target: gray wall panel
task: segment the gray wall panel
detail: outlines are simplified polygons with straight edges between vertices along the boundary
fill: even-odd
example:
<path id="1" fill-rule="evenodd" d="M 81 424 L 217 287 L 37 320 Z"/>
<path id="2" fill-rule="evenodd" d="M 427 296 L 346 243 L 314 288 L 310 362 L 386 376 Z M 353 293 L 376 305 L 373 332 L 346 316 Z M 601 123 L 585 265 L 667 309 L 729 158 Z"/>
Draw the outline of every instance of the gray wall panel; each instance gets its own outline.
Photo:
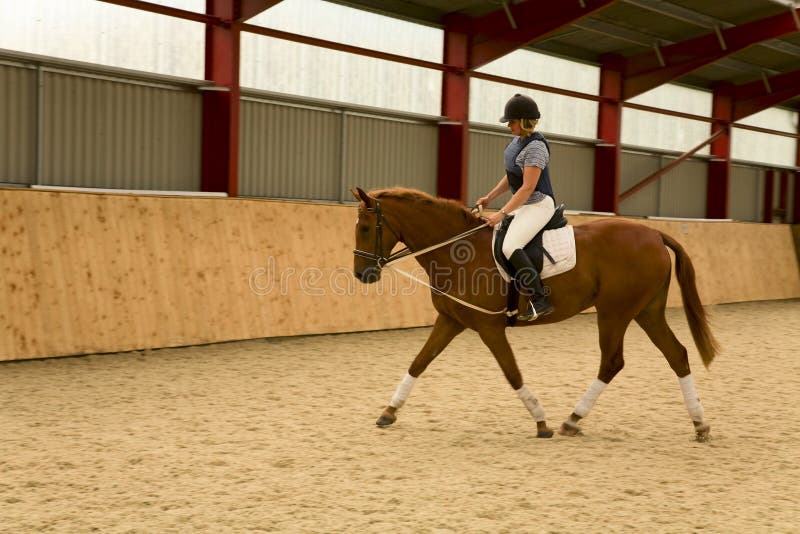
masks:
<path id="1" fill-rule="evenodd" d="M 687 160 L 682 162 L 671 171 L 661 176 L 658 182 L 659 188 L 659 209 L 657 215 L 669 217 L 705 218 L 706 214 L 707 182 L 707 161 Z M 662 163 L 662 167 L 671 164 L 676 158 L 664 157 Z"/>
<path id="2" fill-rule="evenodd" d="M 673 169 L 620 203 L 620 214 L 631 216 L 650 216 L 704 218 L 706 213 L 707 179 L 707 163 L 702 160 L 691 159 L 682 162 Z M 620 186 L 620 193 L 623 193 L 657 171 L 673 162 L 677 158 L 670 156 L 629 152 L 623 152 Z"/>
<path id="3" fill-rule="evenodd" d="M 124 81 L 78 76 L 60 72 L 45 72 L 42 184 L 87 187 L 197 191 L 200 187 L 201 97 L 196 92 Z"/>
<path id="4" fill-rule="evenodd" d="M 240 146 L 239 193 L 244 196 L 328 200 L 339 200 L 339 189 L 341 138 L 341 114 L 336 111 L 255 100 L 243 100 L 240 110 Z"/>
<path id="5" fill-rule="evenodd" d="M 136 189 L 199 190 L 201 163 L 202 82 L 32 56 L 5 56 L 0 67 L 0 182 Z M 350 201 L 349 188 L 356 185 L 369 189 L 399 185 L 437 192 L 438 118 L 251 90 L 242 103 L 240 126 L 240 195 Z M 691 159 L 621 204 L 620 214 L 701 217 L 705 215 L 706 161 Z M 592 210 L 594 147 L 573 139 L 551 140 L 553 184 L 560 202 L 575 210 Z M 467 198 L 470 203 L 491 189 L 503 174 L 502 152 L 511 136 L 500 128 L 476 126 L 470 133 Z M 742 161 L 731 168 L 731 217 L 759 222 L 763 213 L 763 170 Z M 623 153 L 620 192 L 627 189 L 668 162 L 671 157 L 632 149 Z M 792 205 L 794 181 L 790 180 L 789 213 L 798 209 Z M 779 182 L 776 178 L 774 199 L 777 206 Z M 499 207 L 508 197 L 496 200 L 493 207 Z"/>
<path id="6" fill-rule="evenodd" d="M 35 182 L 36 174 L 37 73 L 35 69 L 0 64 L 0 182 L 31 184 Z"/>
<path id="7" fill-rule="evenodd" d="M 730 177 L 729 216 L 736 220 L 757 222 L 763 219 L 764 180 L 763 171 L 757 168 L 732 165 Z"/>
<path id="8" fill-rule="evenodd" d="M 341 194 L 344 201 L 353 198 L 348 189 L 358 185 L 366 190 L 398 186 L 415 188 L 436 195 L 437 185 L 438 138 L 438 129 L 435 123 L 429 123 L 389 119 L 351 114 L 346 114 L 345 131 L 345 151 Z"/>
<path id="9" fill-rule="evenodd" d="M 435 194 L 438 138 L 436 123 L 372 116 L 333 109 L 305 106 L 281 102 L 249 99 L 243 101 L 240 143 L 240 195 L 344 201 L 352 200 L 350 189 L 357 186 L 367 190 L 396 186 L 411 187 Z"/>
<path id="10" fill-rule="evenodd" d="M 662 167 L 660 156 L 628 152 L 623 152 L 622 156 L 619 192 L 623 193 Z M 657 181 L 649 184 L 619 204 L 620 215 L 636 216 L 659 215 L 659 185 Z"/>
<path id="11" fill-rule="evenodd" d="M 550 140 L 552 154 L 550 166 L 551 180 L 556 196 L 556 202 L 565 204 L 566 209 L 590 211 L 593 209 L 594 171 L 594 146 L 563 143 Z"/>
<path id="12" fill-rule="evenodd" d="M 511 139 L 510 135 L 471 130 L 469 140 L 468 182 L 467 187 L 467 204 L 473 204 L 476 200 L 490 191 L 505 174 L 504 168 L 503 151 Z M 508 193 L 494 200 L 490 207 L 498 210 L 510 198 Z"/>
<path id="13" fill-rule="evenodd" d="M 568 210 L 592 210 L 594 153 L 592 146 L 582 145 L 549 140 L 552 153 L 550 162 L 551 180 L 556 196 L 556 203 L 565 203 Z M 503 151 L 512 137 L 508 135 L 476 130 L 470 130 L 468 189 L 468 202 L 472 203 L 490 191 L 504 175 Z M 506 194 L 492 202 L 489 207 L 499 209 L 506 202 L 510 195 Z"/>

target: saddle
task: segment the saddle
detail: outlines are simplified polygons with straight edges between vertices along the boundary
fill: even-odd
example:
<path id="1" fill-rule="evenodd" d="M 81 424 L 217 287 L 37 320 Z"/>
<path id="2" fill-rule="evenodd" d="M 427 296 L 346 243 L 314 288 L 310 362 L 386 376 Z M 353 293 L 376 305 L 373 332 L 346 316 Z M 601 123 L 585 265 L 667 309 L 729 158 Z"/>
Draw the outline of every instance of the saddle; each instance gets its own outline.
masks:
<path id="1" fill-rule="evenodd" d="M 548 222 L 523 249 L 535 267 L 541 274 L 545 255 L 551 264 L 557 263 L 543 245 L 543 235 L 545 231 L 559 229 L 567 226 L 568 222 L 564 214 L 565 205 L 561 204 L 556 209 L 552 217 Z M 493 252 L 496 262 L 503 267 L 507 273 L 513 275 L 515 271 L 511 264 L 502 253 L 502 245 L 509 227 L 515 216 L 509 214 L 503 220 L 495 235 Z M 507 298 L 507 309 L 516 311 L 519 300 L 519 292 L 515 283 L 510 283 Z M 507 325 L 512 326 L 516 323 L 517 313 L 507 316 Z"/>
<path id="2" fill-rule="evenodd" d="M 544 231 L 562 228 L 569 224 L 564 214 L 565 206 L 562 204 L 556 208 L 554 213 L 550 220 L 545 225 L 523 249 L 532 261 L 537 271 L 541 272 L 543 267 L 543 262 L 545 255 L 551 263 L 555 263 L 554 259 L 544 247 L 542 243 L 543 235 Z M 507 215 L 503 220 L 495 237 L 493 253 L 498 263 L 503 266 L 507 273 L 515 273 L 511 264 L 505 257 L 502 252 L 502 245 L 509 227 L 514 218 L 514 215 Z"/>

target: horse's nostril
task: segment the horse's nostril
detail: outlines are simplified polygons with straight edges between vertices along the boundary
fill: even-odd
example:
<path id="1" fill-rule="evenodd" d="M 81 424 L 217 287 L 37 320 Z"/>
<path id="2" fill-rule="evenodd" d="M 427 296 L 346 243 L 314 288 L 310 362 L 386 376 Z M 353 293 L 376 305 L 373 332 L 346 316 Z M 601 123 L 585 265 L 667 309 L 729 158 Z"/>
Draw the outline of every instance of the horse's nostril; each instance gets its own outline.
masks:
<path id="1" fill-rule="evenodd" d="M 359 280 L 363 282 L 368 284 L 376 282 L 380 279 L 380 270 L 374 267 L 367 267 L 361 274 Z"/>

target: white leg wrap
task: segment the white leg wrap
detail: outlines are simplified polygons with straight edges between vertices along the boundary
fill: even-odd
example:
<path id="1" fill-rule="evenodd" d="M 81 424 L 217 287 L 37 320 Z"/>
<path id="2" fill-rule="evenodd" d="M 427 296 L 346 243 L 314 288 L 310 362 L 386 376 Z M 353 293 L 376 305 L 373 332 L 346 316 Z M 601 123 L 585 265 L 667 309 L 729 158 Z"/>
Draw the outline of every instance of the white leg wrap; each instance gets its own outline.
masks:
<path id="1" fill-rule="evenodd" d="M 703 408 L 696 390 L 692 375 L 690 374 L 679 379 L 680 385 L 688 412 L 692 420 L 698 422 L 703 422 L 704 413 Z"/>
<path id="2" fill-rule="evenodd" d="M 388 405 L 399 409 L 404 403 L 411 391 L 417 379 L 406 372 L 406 374 L 398 386 Z"/>
<path id="3" fill-rule="evenodd" d="M 534 418 L 536 422 L 540 422 L 545 421 L 545 413 L 539 402 L 534 395 L 528 388 L 526 385 L 524 385 L 516 391 L 517 394 L 531 414 Z"/>
<path id="4" fill-rule="evenodd" d="M 598 379 L 595 379 L 574 409 L 574 413 L 582 418 L 586 417 L 588 415 L 596 401 L 607 386 L 608 384 Z"/>

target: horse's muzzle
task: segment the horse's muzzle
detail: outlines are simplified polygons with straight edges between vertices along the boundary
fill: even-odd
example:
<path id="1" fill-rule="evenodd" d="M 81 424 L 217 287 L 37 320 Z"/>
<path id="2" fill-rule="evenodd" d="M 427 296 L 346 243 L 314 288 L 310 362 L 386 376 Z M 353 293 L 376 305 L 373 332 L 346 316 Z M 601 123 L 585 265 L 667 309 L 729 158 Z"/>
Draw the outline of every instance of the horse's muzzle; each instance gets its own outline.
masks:
<path id="1" fill-rule="evenodd" d="M 381 276 L 381 271 L 377 267 L 371 266 L 366 268 L 361 272 L 354 272 L 356 278 L 363 283 L 368 284 L 374 283 L 380 280 Z"/>

